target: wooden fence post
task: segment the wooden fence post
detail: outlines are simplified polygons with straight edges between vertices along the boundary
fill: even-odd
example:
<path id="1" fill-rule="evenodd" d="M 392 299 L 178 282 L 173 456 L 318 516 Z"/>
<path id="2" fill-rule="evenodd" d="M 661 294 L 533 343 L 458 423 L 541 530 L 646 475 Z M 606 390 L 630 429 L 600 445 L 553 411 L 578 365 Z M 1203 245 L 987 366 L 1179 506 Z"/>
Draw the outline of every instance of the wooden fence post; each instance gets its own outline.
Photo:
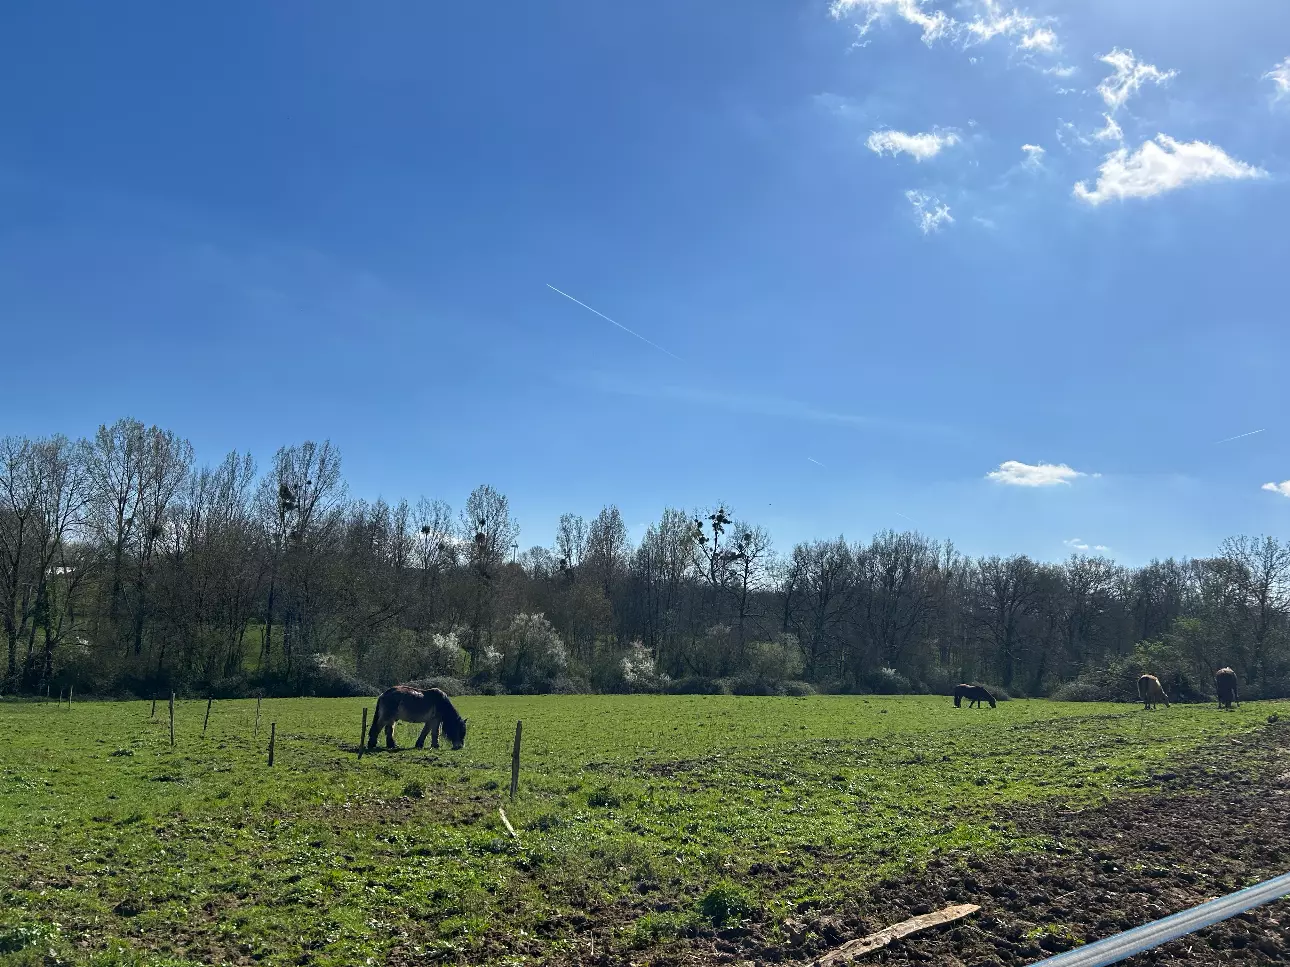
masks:
<path id="1" fill-rule="evenodd" d="M 274 764 L 276 731 L 276 722 L 271 723 L 271 734 L 268 749 L 268 764 L 271 768 Z"/>
<path id="2" fill-rule="evenodd" d="M 173 748 L 175 744 L 174 723 L 174 706 L 175 698 L 173 690 L 170 694 L 169 705 L 169 716 L 170 744 Z"/>
<path id="3" fill-rule="evenodd" d="M 253 734 L 253 738 L 258 738 L 258 727 L 260 719 L 260 712 L 262 697 L 257 697 L 256 713 L 255 718 L 255 722 Z"/>
<path id="4" fill-rule="evenodd" d="M 151 707 L 150 718 L 155 719 L 156 704 L 157 700 L 155 694 L 152 700 Z"/>
<path id="5" fill-rule="evenodd" d="M 518 789 L 518 785 L 520 765 L 520 758 L 522 727 L 522 721 L 517 721 L 517 724 L 513 746 L 511 780 L 510 789 L 510 797 L 513 801 Z"/>
<path id="6" fill-rule="evenodd" d="M 74 686 L 69 685 L 68 690 L 68 703 L 70 707 L 73 697 L 73 690 Z"/>
<path id="7" fill-rule="evenodd" d="M 368 713 L 368 708 L 364 707 L 362 711 L 362 725 L 360 735 L 360 739 L 358 747 L 358 757 L 361 758 L 363 753 L 366 742 Z"/>
<path id="8" fill-rule="evenodd" d="M 202 733 L 204 738 L 206 733 L 210 715 L 213 698 L 212 696 L 208 696 L 208 701 L 205 714 Z"/>

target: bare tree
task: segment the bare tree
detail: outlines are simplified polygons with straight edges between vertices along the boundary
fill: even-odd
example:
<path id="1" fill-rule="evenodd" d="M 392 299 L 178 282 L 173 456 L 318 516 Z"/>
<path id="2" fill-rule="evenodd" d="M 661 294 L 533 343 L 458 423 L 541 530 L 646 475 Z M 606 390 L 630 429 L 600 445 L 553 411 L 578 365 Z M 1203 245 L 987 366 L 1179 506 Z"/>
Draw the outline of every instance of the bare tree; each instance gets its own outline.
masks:
<path id="1" fill-rule="evenodd" d="M 729 551 L 733 554 L 727 572 L 727 586 L 735 600 L 736 661 L 743 663 L 749 638 L 748 627 L 757 593 L 767 589 L 773 552 L 770 535 L 761 527 L 735 520 L 732 527 L 733 538 Z"/>
<path id="2" fill-rule="evenodd" d="M 340 474 L 340 453 L 329 443 L 308 441 L 297 446 L 283 447 L 277 452 L 271 474 L 262 479 L 257 504 L 271 547 L 261 658 L 263 665 L 270 661 L 277 608 L 282 602 L 282 644 L 287 674 L 292 673 L 297 640 L 307 647 L 312 628 L 323 555 L 340 527 L 345 490 Z"/>
<path id="3" fill-rule="evenodd" d="M 1037 572 L 1034 562 L 1024 555 L 1003 559 L 996 555 L 982 560 L 978 563 L 979 599 L 979 622 L 990 645 L 993 661 L 1001 676 L 1001 684 L 1006 688 L 1012 687 L 1016 670 L 1024 645 L 1022 634 L 1023 624 L 1037 590 L 1036 582 Z"/>
<path id="4" fill-rule="evenodd" d="M 418 571 L 421 608 L 417 609 L 419 633 L 433 625 L 438 617 L 443 575 L 450 568 L 456 565 L 461 541 L 457 535 L 452 510 L 446 502 L 421 497 L 416 505 L 414 520 L 417 529 L 412 550 L 413 562 Z"/>
<path id="5" fill-rule="evenodd" d="M 599 582 L 606 596 L 611 597 L 625 565 L 628 551 L 628 536 L 626 526 L 617 507 L 612 505 L 602 509 L 588 529 L 586 544 L 586 564 Z"/>
<path id="6" fill-rule="evenodd" d="M 473 669 L 478 664 L 481 647 L 485 644 L 492 645 L 494 632 L 494 607 L 502 565 L 513 544 L 518 540 L 519 528 L 511 517 L 507 498 L 488 485 L 480 485 L 470 495 L 460 521 L 460 537 L 466 546 L 474 591 L 471 612 L 470 636 L 467 645 Z"/>
<path id="7" fill-rule="evenodd" d="M 141 655 L 143 648 L 145 627 L 149 617 L 150 582 L 156 551 L 165 537 L 165 526 L 171 518 L 172 505 L 177 493 L 190 474 L 193 462 L 193 448 L 188 441 L 154 426 L 143 433 L 140 471 L 137 478 L 138 494 L 135 502 L 135 545 L 134 606 L 132 640 L 134 656 Z"/>
<path id="8" fill-rule="evenodd" d="M 1257 681 L 1266 673 L 1269 642 L 1283 626 L 1287 607 L 1287 594 L 1290 590 L 1290 542 L 1284 545 L 1272 537 L 1240 537 L 1225 539 L 1220 551 L 1221 557 L 1231 565 L 1229 570 L 1242 601 L 1249 631 L 1249 673 Z"/>
<path id="9" fill-rule="evenodd" d="M 91 517 L 100 539 L 108 547 L 109 575 L 107 616 L 114 634 L 121 633 L 117 626 L 123 617 L 123 592 L 125 581 L 125 555 L 137 528 L 141 526 L 142 479 L 146 459 L 145 426 L 134 418 L 119 420 L 111 426 L 101 424 L 92 443 L 89 470 L 92 486 Z"/>
<path id="10" fill-rule="evenodd" d="M 813 680 L 837 674 L 841 669 L 841 652 L 845 642 L 846 626 L 855 608 L 856 566 L 852 550 L 843 537 L 832 540 L 798 544 L 794 549 L 790 566 L 791 602 L 787 608 L 789 615 L 788 623 L 797 637 L 803 652 L 805 674 Z"/>
<path id="11" fill-rule="evenodd" d="M 586 552 L 588 535 L 586 521 L 580 516 L 566 513 L 561 515 L 557 530 L 555 552 L 560 567 L 571 581 L 581 565 Z"/>

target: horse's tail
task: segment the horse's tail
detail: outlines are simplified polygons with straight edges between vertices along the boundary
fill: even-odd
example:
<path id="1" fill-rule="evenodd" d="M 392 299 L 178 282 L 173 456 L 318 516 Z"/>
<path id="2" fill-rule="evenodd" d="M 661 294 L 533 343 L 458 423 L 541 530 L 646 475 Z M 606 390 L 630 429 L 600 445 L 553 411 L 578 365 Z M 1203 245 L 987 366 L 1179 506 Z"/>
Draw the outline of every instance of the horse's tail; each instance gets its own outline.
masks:
<path id="1" fill-rule="evenodd" d="M 962 699 L 969 689 L 965 684 L 958 684 L 954 691 L 954 704 L 956 708 L 961 708 Z"/>
<path id="2" fill-rule="evenodd" d="M 1214 674 L 1220 705 L 1225 705 L 1230 708 L 1237 698 L 1237 686 L 1235 672 L 1229 667 L 1224 667 Z"/>
<path id="3" fill-rule="evenodd" d="M 1138 679 L 1137 686 L 1137 690 L 1141 701 L 1146 702 L 1148 694 L 1150 676 L 1144 675 Z"/>

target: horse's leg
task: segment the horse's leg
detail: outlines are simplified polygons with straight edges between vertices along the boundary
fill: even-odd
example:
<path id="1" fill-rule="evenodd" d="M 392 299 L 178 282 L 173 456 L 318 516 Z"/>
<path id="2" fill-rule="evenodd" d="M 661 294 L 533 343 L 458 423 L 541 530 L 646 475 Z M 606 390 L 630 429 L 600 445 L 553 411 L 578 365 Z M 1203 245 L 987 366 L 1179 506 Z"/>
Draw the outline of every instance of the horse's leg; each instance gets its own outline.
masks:
<path id="1" fill-rule="evenodd" d="M 369 732 L 368 743 L 368 749 L 374 749 L 377 747 L 378 738 L 383 724 L 380 713 L 379 704 Z"/>
<path id="2" fill-rule="evenodd" d="M 432 748 L 439 748 L 440 719 L 436 716 L 428 726 L 432 725 L 432 730 L 431 734 L 432 738 Z"/>
<path id="3" fill-rule="evenodd" d="M 421 731 L 416 743 L 416 748 L 420 749 L 424 747 L 424 743 L 427 735 L 430 731 L 431 727 L 430 721 L 427 721 Z M 437 741 L 433 744 L 437 747 Z"/>
<path id="4" fill-rule="evenodd" d="M 391 720 L 385 724 L 385 731 L 386 745 L 387 749 L 392 749 L 396 748 L 394 737 L 394 720 Z"/>

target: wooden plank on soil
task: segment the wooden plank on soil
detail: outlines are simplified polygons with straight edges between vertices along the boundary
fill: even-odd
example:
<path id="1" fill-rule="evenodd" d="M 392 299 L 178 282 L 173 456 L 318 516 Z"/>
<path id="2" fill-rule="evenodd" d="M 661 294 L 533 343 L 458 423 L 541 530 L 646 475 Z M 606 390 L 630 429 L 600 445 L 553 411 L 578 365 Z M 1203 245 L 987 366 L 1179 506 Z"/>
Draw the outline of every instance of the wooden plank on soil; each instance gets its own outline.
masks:
<path id="1" fill-rule="evenodd" d="M 981 907 L 971 904 L 962 904 L 947 907 L 935 912 L 915 917 L 864 937 L 853 940 L 809 962 L 810 967 L 829 967 L 833 965 L 846 963 L 851 960 L 887 946 L 893 941 L 930 928 L 958 920 L 977 912 Z"/>
<path id="2" fill-rule="evenodd" d="M 499 814 L 503 824 L 508 832 L 514 839 L 518 840 L 518 835 L 505 813 L 503 808 L 499 807 Z"/>

